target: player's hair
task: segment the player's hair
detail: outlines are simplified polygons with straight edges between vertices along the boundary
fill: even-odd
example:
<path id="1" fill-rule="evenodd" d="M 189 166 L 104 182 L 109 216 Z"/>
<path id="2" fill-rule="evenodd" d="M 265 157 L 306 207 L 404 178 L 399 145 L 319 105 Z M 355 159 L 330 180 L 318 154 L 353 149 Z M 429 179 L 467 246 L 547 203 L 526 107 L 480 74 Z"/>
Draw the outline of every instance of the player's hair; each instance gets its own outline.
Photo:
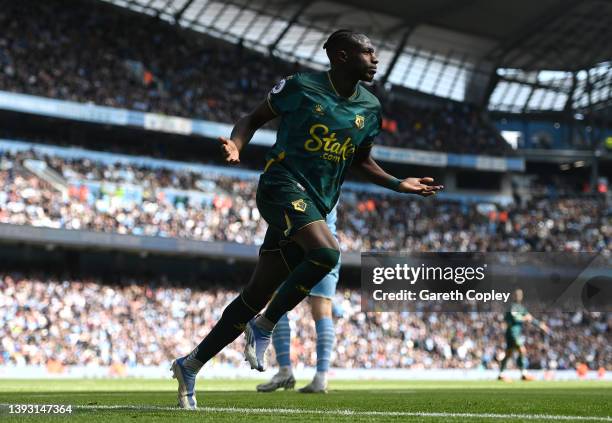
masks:
<path id="1" fill-rule="evenodd" d="M 348 29 L 339 29 L 331 34 L 323 45 L 323 49 L 327 51 L 328 55 L 333 52 L 346 47 L 351 44 L 355 43 L 354 36 L 358 34 L 353 31 Z"/>

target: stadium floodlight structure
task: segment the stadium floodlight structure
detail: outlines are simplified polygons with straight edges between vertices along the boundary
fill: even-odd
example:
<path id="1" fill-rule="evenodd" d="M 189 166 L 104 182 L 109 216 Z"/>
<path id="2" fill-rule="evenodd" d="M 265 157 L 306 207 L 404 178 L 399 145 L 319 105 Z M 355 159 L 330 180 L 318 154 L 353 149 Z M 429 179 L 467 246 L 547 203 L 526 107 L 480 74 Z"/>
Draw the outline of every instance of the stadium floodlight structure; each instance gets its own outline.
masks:
<path id="1" fill-rule="evenodd" d="M 418 0 L 409 2 L 352 0 L 103 0 L 111 3 L 144 13 L 269 54 L 291 61 L 295 61 L 316 69 L 327 66 L 327 59 L 321 47 L 329 33 L 340 27 L 357 28 L 370 36 L 377 47 L 381 63 L 377 80 L 444 98 L 472 103 L 491 110 L 508 112 L 557 111 L 584 113 L 609 108 L 612 96 L 612 24 L 612 2 L 605 0 L 517 0 L 510 2 L 493 2 L 486 0 Z"/>
<path id="2" fill-rule="evenodd" d="M 351 2 L 326 1 L 248 0 L 180 0 L 176 1 L 158 0 L 104 0 L 136 11 L 157 16 L 170 22 L 234 42 L 260 52 L 318 69 L 326 68 L 328 61 L 322 46 L 328 35 L 340 27 L 356 28 L 369 35 L 375 44 L 380 61 L 377 79 L 442 97 L 463 101 L 471 76 L 475 71 L 479 59 L 478 54 L 494 47 L 490 41 L 469 35 L 423 25 L 431 15 L 443 12 L 449 8 L 445 1 L 409 15 L 392 12 L 393 2 L 385 1 L 388 10 L 375 11 L 369 6 L 357 7 Z M 457 4 L 449 7 L 456 10 L 461 7 Z"/>

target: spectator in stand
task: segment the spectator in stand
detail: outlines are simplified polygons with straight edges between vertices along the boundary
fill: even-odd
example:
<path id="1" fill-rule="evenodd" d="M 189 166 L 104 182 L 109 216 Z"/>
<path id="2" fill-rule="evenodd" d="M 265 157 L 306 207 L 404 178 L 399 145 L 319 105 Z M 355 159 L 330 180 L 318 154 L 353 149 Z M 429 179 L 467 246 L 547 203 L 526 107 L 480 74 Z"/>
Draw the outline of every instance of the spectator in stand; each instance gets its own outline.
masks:
<path id="1" fill-rule="evenodd" d="M 59 157 L 42 157 L 32 151 L 15 154 L 5 153 L 0 156 L 0 222 L 69 229 L 82 229 L 127 234 L 186 238 L 209 241 L 226 241 L 250 244 L 261 244 L 266 226 L 255 206 L 255 180 L 240 180 L 223 177 L 213 179 L 208 175 L 168 169 L 137 167 L 127 164 L 106 165 L 88 160 L 66 160 Z M 426 202 L 389 195 L 359 193 L 345 190 L 338 211 L 338 240 L 343 251 L 377 250 L 441 251 L 597 251 L 608 252 L 612 250 L 612 214 L 608 196 L 571 193 L 554 198 L 535 196 L 528 202 L 482 211 L 477 203 L 470 205 L 441 200 Z M 70 183 L 73 188 L 63 194 L 38 177 L 26 170 L 24 164 L 27 159 L 42 160 Z M 94 194 L 83 188 L 87 182 L 97 182 L 101 188 Z M 197 199 L 205 193 L 215 196 L 209 203 Z M 188 194 L 171 197 L 168 189 L 176 189 Z"/>
<path id="2" fill-rule="evenodd" d="M 236 292 L 218 287 L 207 290 L 174 286 L 166 281 L 126 280 L 109 284 L 93 279 L 68 279 L 42 275 L 32 276 L 16 273 L 2 273 L 0 280 L 0 365 L 45 365 L 51 361 L 54 366 L 71 365 L 169 365 L 168 358 L 180 351 L 188 352 L 191 346 L 186 340 L 201 338 L 219 317 L 219 310 L 235 296 Z M 472 313 L 437 313 L 425 311 L 413 313 L 361 313 L 359 291 L 339 291 L 336 300 L 344 312 L 336 321 L 337 342 L 332 355 L 332 367 L 357 368 L 477 368 L 496 369 L 502 357 L 504 326 L 502 314 Z M 591 370 L 603 367 L 612 371 L 612 313 L 579 313 L 539 313 L 537 317 L 551 328 L 554 336 L 545 336 L 535 328 L 527 328 L 526 333 L 530 347 L 530 368 L 572 369 L 579 363 L 586 363 Z M 316 335 L 308 307 L 301 304 L 288 315 L 296 336 L 292 338 L 292 358 L 309 366 L 316 365 Z M 222 351 L 214 360 L 214 365 L 242 366 L 242 337 Z"/>
<path id="3" fill-rule="evenodd" d="M 147 16 L 119 10 L 111 5 L 80 0 L 49 1 L 35 0 L 20 2 L 0 0 L 0 90 L 4 90 L 80 102 L 92 102 L 100 105 L 230 123 L 255 108 L 255 99 L 263 98 L 270 86 L 282 77 L 300 71 L 299 66 L 249 51 L 240 45 L 228 46 L 210 37 L 178 29 L 169 23 Z M 412 106 L 395 98 L 385 102 L 385 130 L 376 143 L 387 145 L 447 152 L 503 155 L 511 151 L 509 146 L 479 112 L 468 106 L 449 102 L 445 106 L 433 109 Z"/>

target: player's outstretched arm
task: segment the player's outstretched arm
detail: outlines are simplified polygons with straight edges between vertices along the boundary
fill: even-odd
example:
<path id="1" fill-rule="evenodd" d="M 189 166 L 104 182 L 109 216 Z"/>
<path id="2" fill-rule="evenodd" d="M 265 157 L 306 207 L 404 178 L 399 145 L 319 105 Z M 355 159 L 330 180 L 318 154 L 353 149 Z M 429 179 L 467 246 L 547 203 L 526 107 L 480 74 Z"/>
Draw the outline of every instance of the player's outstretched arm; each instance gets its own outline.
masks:
<path id="1" fill-rule="evenodd" d="M 240 162 L 240 153 L 245 146 L 249 143 L 256 131 L 269 121 L 277 116 L 270 108 L 267 101 L 263 101 L 255 110 L 239 119 L 236 123 L 232 130 L 230 138 L 223 137 L 219 137 L 222 153 L 227 163 L 236 164 Z"/>
<path id="2" fill-rule="evenodd" d="M 550 330 L 546 323 L 537 319 L 532 315 L 530 313 L 525 316 L 526 318 L 525 320 L 533 324 L 543 332 L 548 335 L 550 334 Z"/>
<path id="3" fill-rule="evenodd" d="M 355 156 L 352 167 L 355 170 L 371 182 L 377 185 L 399 192 L 415 194 L 427 197 L 433 195 L 438 191 L 443 189 L 443 185 L 434 185 L 434 179 L 430 177 L 417 178 L 411 177 L 401 180 L 394 177 L 383 170 L 370 155 L 371 148 L 359 149 Z"/>

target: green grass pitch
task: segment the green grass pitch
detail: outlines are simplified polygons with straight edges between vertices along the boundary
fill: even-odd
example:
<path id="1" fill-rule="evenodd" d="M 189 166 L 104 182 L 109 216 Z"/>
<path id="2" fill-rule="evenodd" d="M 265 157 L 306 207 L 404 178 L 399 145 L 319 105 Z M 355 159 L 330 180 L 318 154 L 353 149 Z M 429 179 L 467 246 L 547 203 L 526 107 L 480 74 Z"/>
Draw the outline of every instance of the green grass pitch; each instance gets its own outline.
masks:
<path id="1" fill-rule="evenodd" d="M 365 421 L 454 422 L 546 422 L 550 421 L 581 422 L 612 421 L 612 383 L 600 381 L 552 382 L 456 382 L 396 381 L 331 381 L 329 395 L 302 394 L 292 391 L 280 391 L 273 393 L 258 393 L 253 390 L 258 382 L 251 380 L 197 380 L 199 411 L 176 410 L 176 382 L 171 380 L 116 379 L 110 380 L 0 380 L 0 421 L 135 422 L 186 422 L 219 421 L 223 422 L 306 421 L 358 422 Z M 9 404 L 72 404 L 72 415 L 18 415 L 9 413 Z"/>

